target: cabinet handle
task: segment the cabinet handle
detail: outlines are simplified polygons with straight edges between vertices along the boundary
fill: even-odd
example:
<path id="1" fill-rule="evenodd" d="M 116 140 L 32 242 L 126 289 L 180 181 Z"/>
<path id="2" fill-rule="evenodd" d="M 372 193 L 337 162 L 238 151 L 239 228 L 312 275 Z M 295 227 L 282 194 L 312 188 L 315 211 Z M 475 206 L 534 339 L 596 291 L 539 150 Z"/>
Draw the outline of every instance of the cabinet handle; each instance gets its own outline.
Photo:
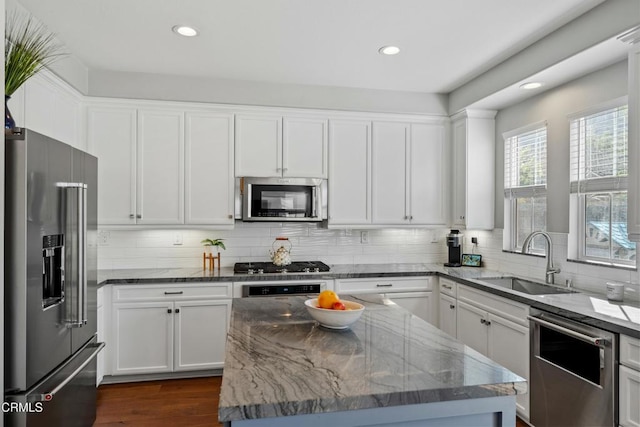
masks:
<path id="1" fill-rule="evenodd" d="M 404 220 L 408 220 L 408 216 L 405 215 L 404 218 Z"/>
<path id="2" fill-rule="evenodd" d="M 180 309 L 178 308 L 176 308 L 175 311 L 176 314 L 179 314 L 180 313 Z"/>
<path id="3" fill-rule="evenodd" d="M 442 286 L 446 289 L 451 290 L 452 290 L 452 286 L 443 284 Z"/>
<path id="4" fill-rule="evenodd" d="M 376 284 L 376 287 L 391 287 L 394 285 L 392 284 Z"/>
<path id="5" fill-rule="evenodd" d="M 284 172 L 288 171 L 288 168 L 282 168 L 283 173 Z"/>
<path id="6" fill-rule="evenodd" d="M 137 219 L 141 219 L 142 217 L 142 215 L 141 214 L 137 214 L 136 217 Z"/>
<path id="7" fill-rule="evenodd" d="M 172 313 L 172 309 L 167 309 L 167 313 L 171 314 Z"/>
<path id="8" fill-rule="evenodd" d="M 276 168 L 277 173 L 278 172 L 281 172 L 282 170 L 282 168 Z"/>
<path id="9" fill-rule="evenodd" d="M 409 219 L 412 220 L 413 220 L 413 216 L 410 216 Z"/>
<path id="10" fill-rule="evenodd" d="M 450 307 L 449 305 L 450 309 L 455 309 L 455 305 L 451 304 L 450 303 Z"/>
<path id="11" fill-rule="evenodd" d="M 228 217 L 228 219 L 233 219 L 233 215 L 231 214 L 229 214 Z"/>
<path id="12" fill-rule="evenodd" d="M 174 291 L 168 292 L 170 291 L 165 291 L 164 294 L 167 295 L 179 295 L 183 294 L 183 291 Z"/>
<path id="13" fill-rule="evenodd" d="M 486 324 L 486 320 L 484 319 L 480 319 L 480 323 L 482 324 Z"/>
<path id="14" fill-rule="evenodd" d="M 487 320 L 486 322 L 485 320 L 485 324 L 488 326 L 491 325 L 491 321 Z"/>
<path id="15" fill-rule="evenodd" d="M 135 219 L 135 215 L 134 214 L 130 214 L 129 217 L 131 219 Z"/>

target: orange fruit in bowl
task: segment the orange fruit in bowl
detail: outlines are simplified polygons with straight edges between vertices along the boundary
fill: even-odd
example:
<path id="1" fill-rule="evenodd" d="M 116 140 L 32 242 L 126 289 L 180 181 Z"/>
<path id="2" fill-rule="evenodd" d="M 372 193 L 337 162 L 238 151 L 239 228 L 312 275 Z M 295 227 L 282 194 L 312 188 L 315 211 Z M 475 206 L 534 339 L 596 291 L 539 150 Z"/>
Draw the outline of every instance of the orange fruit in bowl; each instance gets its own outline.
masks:
<path id="1" fill-rule="evenodd" d="M 318 307 L 326 309 L 332 309 L 334 304 L 335 303 L 340 301 L 338 295 L 334 292 L 330 290 L 324 290 L 319 294 L 318 299 Z"/>

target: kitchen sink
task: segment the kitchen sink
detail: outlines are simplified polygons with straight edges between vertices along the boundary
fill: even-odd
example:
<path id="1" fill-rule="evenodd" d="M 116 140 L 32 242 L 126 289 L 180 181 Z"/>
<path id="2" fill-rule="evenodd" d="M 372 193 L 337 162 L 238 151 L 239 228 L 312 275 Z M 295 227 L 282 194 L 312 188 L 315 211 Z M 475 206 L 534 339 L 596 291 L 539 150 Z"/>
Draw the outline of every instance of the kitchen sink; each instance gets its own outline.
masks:
<path id="1" fill-rule="evenodd" d="M 533 295 L 562 294 L 567 293 L 574 293 L 574 290 L 566 288 L 561 288 L 556 286 L 544 284 L 511 276 L 502 276 L 504 277 L 486 278 L 480 278 L 477 280 L 484 282 L 514 290 L 520 292 Z"/>

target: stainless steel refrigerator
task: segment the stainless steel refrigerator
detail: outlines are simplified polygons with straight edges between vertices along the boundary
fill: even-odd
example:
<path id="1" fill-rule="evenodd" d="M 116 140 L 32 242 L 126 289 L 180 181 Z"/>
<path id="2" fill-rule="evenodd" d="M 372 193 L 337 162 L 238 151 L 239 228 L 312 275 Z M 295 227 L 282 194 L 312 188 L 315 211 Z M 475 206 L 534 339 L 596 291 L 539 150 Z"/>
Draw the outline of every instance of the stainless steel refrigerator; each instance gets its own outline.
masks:
<path id="1" fill-rule="evenodd" d="M 14 406 L 5 406 L 5 426 L 91 426 L 95 418 L 96 396 L 96 356 L 104 345 L 96 340 L 97 256 L 97 158 L 65 144 L 24 128 L 21 134 L 5 136 L 5 195 L 5 400 Z"/>

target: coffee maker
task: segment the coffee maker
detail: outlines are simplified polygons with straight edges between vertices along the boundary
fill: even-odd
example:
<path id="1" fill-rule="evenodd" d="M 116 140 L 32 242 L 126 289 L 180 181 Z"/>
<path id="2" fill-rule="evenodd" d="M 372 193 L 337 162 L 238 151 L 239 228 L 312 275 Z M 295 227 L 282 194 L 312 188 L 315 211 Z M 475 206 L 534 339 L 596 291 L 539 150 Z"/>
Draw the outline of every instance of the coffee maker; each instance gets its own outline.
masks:
<path id="1" fill-rule="evenodd" d="M 463 234 L 460 234 L 459 230 L 454 230 L 452 229 L 448 235 L 447 233 L 448 261 L 443 265 L 449 267 L 461 267 L 462 244 L 462 240 Z"/>

